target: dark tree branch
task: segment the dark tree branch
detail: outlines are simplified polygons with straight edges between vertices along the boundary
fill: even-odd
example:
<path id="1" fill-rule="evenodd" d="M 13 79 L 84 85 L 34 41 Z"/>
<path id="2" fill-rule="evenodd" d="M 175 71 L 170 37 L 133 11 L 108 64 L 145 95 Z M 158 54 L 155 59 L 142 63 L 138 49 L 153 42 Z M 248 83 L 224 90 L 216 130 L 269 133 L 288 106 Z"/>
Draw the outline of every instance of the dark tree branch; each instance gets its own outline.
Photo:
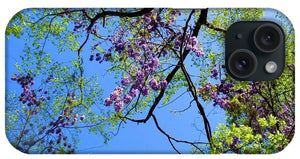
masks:
<path id="1" fill-rule="evenodd" d="M 33 23 L 33 24 L 37 24 L 38 23 L 47 17 L 52 16 L 56 16 L 65 14 L 69 12 L 69 13 L 80 12 L 84 13 L 84 14 L 88 19 L 92 19 L 87 15 L 87 13 L 84 9 L 80 9 L 78 10 L 73 10 L 66 12 L 68 11 L 54 13 L 48 14 L 40 18 L 36 21 L 34 22 Z M 32 23 L 33 22 L 28 22 L 28 23 Z"/>
<path id="2" fill-rule="evenodd" d="M 192 104 L 195 100 L 193 99 L 189 104 L 189 106 L 182 110 L 177 110 L 171 111 L 176 113 L 180 113 L 184 112 L 190 108 L 191 108 Z"/>
<path id="3" fill-rule="evenodd" d="M 83 97 L 84 96 L 83 93 L 83 73 L 84 71 L 82 66 L 83 62 L 83 60 L 81 56 L 81 51 L 84 46 L 87 42 L 89 38 L 89 34 L 90 35 L 88 32 L 85 40 L 79 48 L 77 52 L 78 64 L 79 64 L 80 78 L 81 78 L 80 81 L 79 86 L 81 95 L 81 99 L 80 103 L 82 103 Z"/>
<path id="4" fill-rule="evenodd" d="M 197 106 L 200 113 L 203 118 L 204 125 L 206 133 L 207 138 L 209 142 L 210 142 L 212 134 L 211 135 L 211 130 L 209 122 L 207 118 L 204 110 L 198 99 L 197 92 L 196 94 L 196 89 L 191 78 L 188 73 L 183 63 L 184 59 L 185 59 L 186 55 L 181 52 L 183 49 L 184 37 L 186 34 L 188 23 L 194 11 L 195 10 L 192 10 L 187 21 L 184 29 L 183 36 L 181 43 L 180 50 L 179 55 L 180 53 L 180 60 L 181 64 L 180 67 L 184 74 L 186 80 L 188 84 L 189 90 L 191 93 L 195 101 Z M 196 24 L 201 23 L 199 25 L 208 23 L 207 22 L 207 9 L 205 9 L 201 11 L 201 12 L 199 20 Z M 188 51 L 184 49 L 186 53 Z M 195 29 L 198 26 L 196 25 Z M 204 15 L 202 14 L 205 13 Z M 200 27 L 199 28 L 200 30 Z"/>
<path id="5" fill-rule="evenodd" d="M 52 18 L 51 19 L 49 25 L 49 29 L 44 40 L 41 51 L 43 52 L 44 49 L 47 41 L 48 39 L 48 37 L 51 31 L 52 31 L 51 27 L 53 20 L 57 17 L 55 16 Z"/>
<path id="6" fill-rule="evenodd" d="M 102 10 L 102 12 L 97 14 L 95 17 L 90 20 L 90 25 L 89 25 L 87 30 L 90 30 L 93 26 L 96 21 L 100 18 L 105 18 L 106 16 L 110 16 L 127 17 L 136 17 L 141 16 L 145 14 L 150 12 L 153 8 L 144 8 L 139 11 L 133 12 L 120 12 L 110 11 L 106 11 Z"/>
<path id="7" fill-rule="evenodd" d="M 275 116 L 275 111 L 274 111 L 272 103 L 270 103 L 268 98 L 265 96 L 263 94 L 260 89 L 257 88 L 255 82 L 253 83 L 254 85 L 254 87 L 257 92 L 266 102 L 270 109 L 271 109 L 273 115 L 274 114 Z"/>
<path id="8" fill-rule="evenodd" d="M 113 132 L 109 132 L 111 133 L 115 136 L 117 136 L 120 130 L 121 126 L 123 122 L 126 124 L 126 121 L 122 120 L 123 121 L 120 121 L 116 132 L 115 133 Z"/>
<path id="9" fill-rule="evenodd" d="M 171 141 L 172 140 L 176 142 L 181 143 L 189 144 L 193 146 L 203 153 L 205 153 L 196 145 L 199 144 L 207 144 L 209 143 L 201 142 L 192 142 L 183 140 L 179 140 L 171 136 L 167 133 L 160 127 L 156 118 L 154 114 L 151 115 L 158 130 L 167 137 L 173 148 L 177 153 L 180 153 L 175 147 Z"/>
<path id="10" fill-rule="evenodd" d="M 184 95 L 184 94 L 188 92 L 189 91 L 186 91 L 184 92 L 177 97 L 173 100 L 157 108 L 162 108 L 173 103 L 174 102 Z"/>
<path id="11" fill-rule="evenodd" d="M 17 145 L 16 147 L 19 148 L 21 147 L 19 146 L 22 138 L 23 138 L 24 132 L 27 125 L 30 119 L 31 115 L 29 113 L 27 117 L 24 125 L 18 138 Z"/>
<path id="12" fill-rule="evenodd" d="M 175 147 L 170 138 L 168 138 L 168 140 L 174 150 L 179 154 L 181 154 L 181 152 Z"/>
<path id="13" fill-rule="evenodd" d="M 214 30 L 217 31 L 224 33 L 228 32 L 227 31 L 226 29 L 219 27 L 218 27 L 211 23 L 206 21 L 205 25 L 209 28 Z"/>
<path id="14" fill-rule="evenodd" d="M 159 103 L 163 96 L 165 92 L 165 90 L 161 90 L 156 98 L 154 102 L 150 108 L 150 109 L 147 115 L 144 119 L 140 119 L 138 120 L 125 117 L 127 119 L 134 122 L 143 123 L 147 122 L 151 116 L 157 105 Z M 206 24 L 207 14 L 208 9 L 202 9 L 201 12 L 200 16 L 197 21 L 196 24 L 196 25 L 193 31 L 192 36 L 196 36 L 197 38 L 200 29 L 202 25 Z M 170 82 L 176 73 L 179 69 L 181 67 L 182 63 L 183 62 L 179 61 L 178 62 L 176 66 L 168 75 L 166 79 L 166 80 L 169 84 Z M 185 50 L 182 55 L 182 61 L 184 61 L 187 56 L 189 52 L 188 50 Z"/>
<path id="15" fill-rule="evenodd" d="M 186 70 L 184 65 L 183 64 L 181 68 L 188 83 L 189 89 L 189 90 L 191 93 L 195 101 L 199 111 L 203 119 L 205 129 L 207 138 L 210 143 L 212 135 L 210 124 L 207 118 L 203 107 L 200 103 L 198 99 L 197 92 L 196 94 L 196 89 L 191 79 Z"/>
<path id="16" fill-rule="evenodd" d="M 188 26 L 189 23 L 193 14 L 195 11 L 196 10 L 192 10 L 186 22 L 183 33 L 181 41 L 180 49 L 179 53 L 180 53 L 181 56 L 182 54 L 183 46 L 185 39 L 186 33 Z M 183 64 L 182 58 L 180 58 L 180 62 Z"/>
<path id="17" fill-rule="evenodd" d="M 90 21 L 92 19 L 88 14 L 86 10 L 83 9 L 83 10 L 80 11 L 84 14 L 85 18 L 86 16 Z"/>

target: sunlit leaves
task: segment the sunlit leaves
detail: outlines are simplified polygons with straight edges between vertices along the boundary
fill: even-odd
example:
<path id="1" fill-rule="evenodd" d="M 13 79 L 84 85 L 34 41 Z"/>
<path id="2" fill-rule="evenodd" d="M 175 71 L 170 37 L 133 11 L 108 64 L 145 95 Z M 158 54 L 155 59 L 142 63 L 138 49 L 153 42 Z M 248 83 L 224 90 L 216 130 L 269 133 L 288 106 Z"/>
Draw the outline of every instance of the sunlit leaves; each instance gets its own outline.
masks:
<path id="1" fill-rule="evenodd" d="M 6 34 L 8 40 L 11 35 L 23 40 L 25 44 L 22 54 L 14 65 L 17 71 L 13 78 L 29 75 L 34 75 L 34 85 L 22 86 L 15 92 L 7 92 L 6 99 L 7 108 L 6 115 L 6 131 L 10 140 L 14 146 L 26 153 L 74 153 L 77 146 L 80 142 L 78 137 L 82 129 L 87 129 L 91 132 L 102 137 L 104 143 L 108 145 L 110 140 L 128 120 L 122 116 L 133 118 L 139 114 L 146 115 L 156 101 L 164 106 L 173 102 L 175 98 L 180 98 L 179 92 L 191 92 L 186 76 L 190 76 L 200 102 L 223 109 L 226 113 L 226 123 L 220 125 L 213 134 L 210 147 L 208 143 L 199 149 L 192 150 L 194 154 L 201 150 L 211 153 L 273 153 L 282 150 L 290 141 L 294 132 L 294 79 L 294 33 L 289 25 L 285 30 L 292 30 L 287 34 L 286 53 L 286 67 L 281 77 L 274 81 L 251 82 L 247 81 L 237 82 L 233 81 L 226 72 L 224 64 L 224 38 L 225 34 L 209 26 L 226 29 L 234 22 L 242 20 L 257 20 L 263 16 L 263 9 L 209 9 L 208 19 L 201 27 L 198 37 L 191 36 L 194 29 L 196 20 L 201 16 L 201 10 L 196 10 L 186 28 L 184 27 L 191 10 L 161 9 L 154 9 L 145 14 L 133 17 L 111 16 L 99 17 L 96 21 L 92 18 L 107 11 L 124 13 L 137 11 L 141 9 L 126 9 L 122 8 L 112 9 L 51 9 L 27 9 L 20 12 L 13 17 L 7 27 Z M 112 76 L 113 81 L 99 82 L 99 75 L 92 75 L 86 73 L 89 69 L 102 71 L 108 76 Z M 27 105 L 29 100 L 39 98 L 43 102 L 38 105 Z M 22 91 L 27 91 L 26 99 L 20 98 Z M 112 85 L 110 90 L 102 90 L 107 85 Z M 192 106 L 192 98 L 185 101 Z M 186 68 L 188 74 L 184 74 L 181 68 Z M 181 56 L 187 52 L 185 59 Z M 169 75 L 175 70 L 174 76 Z M 160 94 L 162 100 L 157 99 Z"/>

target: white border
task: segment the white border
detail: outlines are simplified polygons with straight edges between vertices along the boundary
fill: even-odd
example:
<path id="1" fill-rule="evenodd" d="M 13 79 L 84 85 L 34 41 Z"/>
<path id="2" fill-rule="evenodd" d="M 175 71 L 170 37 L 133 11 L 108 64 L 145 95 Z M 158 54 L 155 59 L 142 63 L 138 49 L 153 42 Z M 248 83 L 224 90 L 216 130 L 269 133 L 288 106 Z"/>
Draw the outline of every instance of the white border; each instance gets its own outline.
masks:
<path id="1" fill-rule="evenodd" d="M 300 64 L 297 64 L 299 57 L 297 54 L 298 49 L 299 50 L 300 24 L 299 14 L 300 16 L 300 10 L 296 0 L 271 0 L 273 1 L 265 0 L 251 0 L 249 1 L 237 0 L 161 0 L 98 0 L 32 0 L 10 0 L 6 1 L 2 1 L 0 13 L 1 17 L 0 24 L 1 37 L 0 38 L 0 46 L 1 50 L 0 59 L 0 73 L 1 77 L 0 88 L 0 113 L 0 153 L 1 158 L 7 158 L 12 157 L 15 159 L 20 158 L 24 159 L 31 158 L 49 158 L 54 159 L 63 157 L 66 159 L 71 159 L 87 158 L 91 159 L 96 158 L 124 158 L 137 159 L 144 158 L 148 159 L 157 158 L 197 158 L 201 157 L 210 158 L 217 158 L 221 157 L 232 158 L 247 158 L 252 159 L 253 157 L 266 158 L 295 158 L 298 151 L 299 153 L 299 125 L 296 124 L 296 134 L 293 140 L 285 150 L 277 154 L 269 155 L 236 155 L 232 154 L 220 155 L 207 155 L 203 156 L 195 155 L 87 155 L 25 155 L 14 149 L 9 143 L 6 138 L 4 130 L 4 114 L 5 110 L 4 106 L 5 86 L 5 37 L 4 39 L 6 25 L 12 16 L 19 11 L 25 8 L 29 8 L 33 7 L 37 8 L 42 7 L 114 7 L 164 7 L 187 8 L 203 8 L 239 7 L 274 8 L 284 13 L 292 22 L 296 31 L 296 78 L 297 80 L 300 75 Z M 299 93 L 300 89 L 298 80 L 296 83 L 296 121 L 298 124 L 299 118 L 299 111 L 300 107 L 298 107 L 300 98 Z"/>

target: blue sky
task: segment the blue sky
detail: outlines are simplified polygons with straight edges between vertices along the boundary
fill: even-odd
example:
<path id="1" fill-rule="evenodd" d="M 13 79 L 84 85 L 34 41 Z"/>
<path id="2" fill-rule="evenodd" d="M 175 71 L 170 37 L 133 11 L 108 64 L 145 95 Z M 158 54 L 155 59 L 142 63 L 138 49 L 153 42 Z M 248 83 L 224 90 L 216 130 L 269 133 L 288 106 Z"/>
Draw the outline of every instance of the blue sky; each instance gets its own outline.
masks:
<path id="1" fill-rule="evenodd" d="M 139 124 L 128 121 L 124 128 L 121 128 L 117 136 L 113 137 L 108 143 L 108 146 L 103 143 L 103 139 L 100 137 L 88 132 L 87 130 L 83 130 L 79 137 L 82 143 L 78 145 L 77 153 L 176 153 L 171 146 L 166 136 L 159 132 L 151 117 L 146 124 L 141 123 Z M 178 113 L 174 114 L 169 110 L 181 110 L 187 107 L 191 98 L 187 92 L 182 96 L 172 104 L 162 107 L 160 103 L 154 112 L 156 116 L 161 128 L 173 137 L 180 140 L 195 141 L 206 141 L 205 133 L 202 123 L 202 118 L 198 112 L 196 105 L 194 105 L 189 109 L 183 113 Z M 20 56 L 23 51 L 24 42 L 20 39 L 10 36 L 10 40 L 6 40 L 6 91 L 18 90 L 20 87 L 10 80 L 13 74 L 18 73 L 14 67 L 15 62 L 20 62 L 19 54 Z M 103 97 L 107 97 L 116 86 L 115 82 L 120 82 L 120 80 L 107 75 L 105 70 L 110 66 L 104 63 L 100 65 L 96 62 L 89 62 L 88 59 L 89 54 L 84 54 L 84 63 L 87 68 L 98 68 L 96 69 L 85 69 L 85 75 L 90 76 L 96 74 L 100 77 L 100 82 L 104 91 Z M 203 105 L 212 129 L 214 131 L 218 124 L 224 122 L 224 111 L 217 107 L 202 102 Z M 180 144 L 173 142 L 177 149 L 184 153 L 189 153 L 191 146 L 186 144 Z M 56 49 L 48 42 L 45 51 L 48 52 L 55 52 Z M 214 44 L 208 46 L 204 43 L 204 47 L 211 47 L 215 50 L 223 49 Z M 66 53 L 66 54 L 59 55 L 61 59 L 66 59 L 70 58 L 70 54 Z M 191 65 L 191 57 L 188 57 L 185 61 L 187 66 Z M 144 118 L 146 114 L 140 114 L 135 116 L 135 118 L 140 119 Z M 173 98 L 175 98 L 184 92 L 185 90 L 181 89 Z M 194 68 L 188 67 L 190 73 L 198 71 Z M 84 49 L 88 52 L 91 44 L 87 44 Z M 198 38 L 201 41 L 205 41 L 204 39 Z M 54 56 L 59 56 L 54 53 Z M 76 54 L 74 51 L 74 58 Z"/>
<path id="2" fill-rule="evenodd" d="M 114 137 L 109 141 L 108 146 L 103 143 L 103 139 L 83 129 L 83 133 L 79 135 L 82 144 L 78 145 L 77 153 L 176 153 L 172 148 L 166 136 L 159 132 L 154 123 L 152 117 L 146 124 L 139 124 L 129 121 L 125 124 L 125 128 L 121 128 L 117 136 Z M 167 133 L 176 138 L 181 140 L 196 141 L 206 141 L 206 136 L 197 129 L 204 131 L 202 124 L 202 118 L 198 112 L 196 105 L 194 105 L 189 109 L 183 113 L 178 113 L 174 114 L 169 110 L 181 110 L 187 107 L 188 103 L 186 99 L 191 99 L 187 92 L 183 96 L 171 104 L 160 108 L 162 106 L 160 103 L 154 112 L 160 125 Z M 13 74 L 18 73 L 14 67 L 14 63 L 20 60 L 18 56 L 22 53 L 24 42 L 11 36 L 6 45 L 6 87 L 7 92 L 14 90 L 19 90 L 20 86 L 10 80 Z M 100 82 L 104 91 L 103 97 L 108 96 L 111 91 L 118 85 L 114 83 L 119 81 L 108 75 L 104 71 L 108 65 L 104 64 L 99 65 L 97 62 L 88 63 L 88 57 L 84 61 L 90 65 L 85 67 L 98 67 L 98 69 L 86 69 L 85 72 L 88 76 L 97 73 L 100 78 Z M 219 122 L 224 122 L 224 113 L 220 108 L 209 105 L 205 107 L 210 122 L 213 131 Z M 174 142 L 174 144 L 182 153 L 187 153 L 191 150 L 191 146 L 186 144 L 178 144 Z M 141 114 L 134 116 L 138 119 L 144 118 L 146 114 Z M 182 89 L 173 97 L 176 97 L 186 91 Z M 50 52 L 56 48 L 46 47 L 45 51 Z M 60 55 L 64 58 L 71 58 L 67 55 Z M 104 84 L 108 82 L 109 80 L 110 84 Z M 188 65 L 189 58 L 186 64 Z M 203 103 L 201 104 L 205 105 L 207 104 Z"/>

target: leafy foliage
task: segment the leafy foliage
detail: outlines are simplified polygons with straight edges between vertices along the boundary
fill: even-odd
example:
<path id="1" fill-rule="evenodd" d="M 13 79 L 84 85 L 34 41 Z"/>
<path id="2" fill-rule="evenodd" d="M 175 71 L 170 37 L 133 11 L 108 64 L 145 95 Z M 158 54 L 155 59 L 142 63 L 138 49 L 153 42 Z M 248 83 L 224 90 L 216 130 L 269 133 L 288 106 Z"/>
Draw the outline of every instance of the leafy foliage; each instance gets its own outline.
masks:
<path id="1" fill-rule="evenodd" d="M 91 132 L 102 137 L 105 144 L 109 144 L 109 140 L 120 131 L 120 127 L 124 126 L 127 122 L 146 123 L 151 117 L 159 131 L 167 137 L 173 149 L 180 154 L 173 142 L 188 144 L 192 146 L 191 153 L 272 153 L 280 151 L 291 141 L 294 133 L 294 113 L 295 109 L 294 98 L 294 32 L 287 19 L 280 14 L 276 17 L 282 21 L 286 34 L 286 66 L 284 72 L 279 79 L 272 81 L 251 82 L 247 81 L 241 82 L 232 80 L 224 69 L 223 47 L 226 29 L 234 22 L 244 20 L 257 20 L 263 17 L 263 9 L 217 9 L 187 10 L 165 9 L 96 9 L 92 8 L 86 9 L 55 9 L 47 8 L 45 9 L 26 9 L 16 14 L 9 23 L 6 30 L 7 42 L 13 36 L 24 41 L 24 49 L 15 65 L 16 71 L 11 80 L 15 82 L 17 90 L 9 89 L 6 93 L 6 134 L 13 146 L 24 153 L 75 153 L 80 141 L 78 137 L 82 129 L 87 129 Z M 172 102 L 173 97 L 178 95 L 178 90 L 183 90 L 190 93 L 189 106 L 183 112 L 192 106 L 196 105 L 203 120 L 206 140 L 193 142 L 177 139 L 168 134 L 161 128 L 153 112 L 159 104 L 165 105 Z M 212 132 L 202 102 L 219 107 L 226 112 L 226 123 L 221 124 L 217 127 L 217 131 Z M 92 76 L 89 71 L 99 69 L 113 76 L 116 87 L 112 90 L 105 90 L 108 80 L 100 84 L 101 79 L 96 72 Z M 139 113 L 146 114 L 145 119 L 134 119 Z"/>

